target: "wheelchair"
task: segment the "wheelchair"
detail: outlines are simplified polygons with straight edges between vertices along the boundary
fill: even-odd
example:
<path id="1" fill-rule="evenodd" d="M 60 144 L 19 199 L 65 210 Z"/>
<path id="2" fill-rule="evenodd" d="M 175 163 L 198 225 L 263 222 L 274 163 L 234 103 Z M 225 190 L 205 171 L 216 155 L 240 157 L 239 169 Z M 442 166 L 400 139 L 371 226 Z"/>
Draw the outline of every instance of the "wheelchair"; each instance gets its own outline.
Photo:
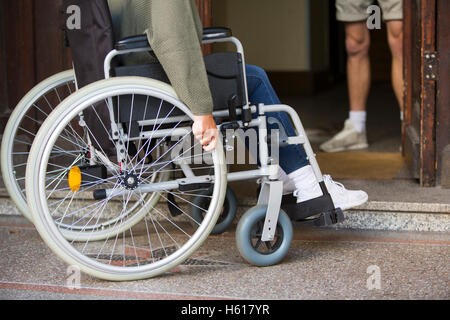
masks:
<path id="1" fill-rule="evenodd" d="M 233 181 L 257 180 L 261 187 L 256 206 L 248 210 L 239 220 L 236 231 L 236 245 L 243 258 L 252 265 L 269 266 L 279 263 L 287 254 L 293 235 L 293 225 L 325 226 L 344 221 L 342 211 L 334 206 L 299 117 L 292 107 L 285 105 L 254 105 L 249 103 L 246 83 L 244 50 L 241 43 L 225 28 L 208 28 L 204 30 L 203 43 L 230 42 L 236 46 L 236 52 L 217 52 L 204 58 L 214 102 L 213 115 L 222 134 L 214 151 L 206 153 L 192 135 L 193 114 L 177 96 L 159 64 L 113 67 L 112 61 L 119 56 L 131 53 L 152 51 L 145 35 L 126 38 L 116 43 L 115 49 L 108 54 L 104 62 L 105 78 L 73 92 L 64 99 L 48 115 L 35 136 L 28 156 L 25 177 L 25 190 L 19 189 L 33 221 L 43 240 L 55 254 L 69 265 L 76 265 L 85 273 L 105 280 L 124 281 L 155 277 L 171 270 L 183 263 L 200 247 L 216 227 L 227 204 L 233 209 L 237 206 L 235 197 L 226 184 Z M 298 204 L 292 195 L 282 196 L 282 182 L 278 180 L 278 165 L 268 152 L 271 144 L 303 144 L 324 196 Z M 225 134 L 243 128 L 257 128 L 259 169 L 228 173 L 225 151 L 233 148 L 233 135 Z M 268 136 L 266 112 L 281 112 L 289 114 L 298 136 Z M 100 138 L 99 132 L 108 137 L 109 149 Z M 97 126 L 90 125 L 89 117 L 97 120 Z"/>

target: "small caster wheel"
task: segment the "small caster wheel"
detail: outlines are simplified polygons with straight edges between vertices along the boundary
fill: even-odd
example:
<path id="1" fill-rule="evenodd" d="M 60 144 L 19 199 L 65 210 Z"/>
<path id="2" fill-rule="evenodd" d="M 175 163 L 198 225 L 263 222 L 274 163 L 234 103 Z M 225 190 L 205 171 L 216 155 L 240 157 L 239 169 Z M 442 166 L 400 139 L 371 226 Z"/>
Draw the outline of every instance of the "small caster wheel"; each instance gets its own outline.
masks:
<path id="1" fill-rule="evenodd" d="M 260 267 L 275 265 L 283 259 L 287 253 L 293 236 L 293 228 L 289 217 L 284 211 L 280 209 L 277 226 L 273 240 L 265 242 L 261 240 L 267 210 L 267 206 L 255 206 L 246 212 L 239 221 L 236 232 L 236 243 L 241 256 L 249 263 Z"/>
<path id="2" fill-rule="evenodd" d="M 237 202 L 236 197 L 233 191 L 228 187 L 227 189 L 223 207 L 222 211 L 211 234 L 220 234 L 224 232 L 229 228 L 233 221 L 235 217 L 237 209 Z M 192 204 L 192 216 L 194 220 L 198 223 L 202 222 L 204 218 L 205 212 L 202 208 L 204 209 L 208 208 L 212 191 L 210 190 L 203 190 L 193 199 Z"/>

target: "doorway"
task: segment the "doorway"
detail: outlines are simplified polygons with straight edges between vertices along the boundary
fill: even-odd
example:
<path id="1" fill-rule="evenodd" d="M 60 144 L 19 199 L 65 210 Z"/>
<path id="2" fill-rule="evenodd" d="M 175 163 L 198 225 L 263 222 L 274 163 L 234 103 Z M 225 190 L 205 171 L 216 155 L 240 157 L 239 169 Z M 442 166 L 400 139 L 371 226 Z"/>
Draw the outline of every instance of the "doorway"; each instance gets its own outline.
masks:
<path id="1" fill-rule="evenodd" d="M 354 163 L 358 157 L 367 159 L 373 156 L 373 161 L 367 163 L 367 170 L 360 170 L 368 178 L 372 175 L 380 177 L 373 168 L 373 163 L 382 163 L 381 168 L 391 168 L 383 177 L 411 179 L 423 186 L 434 186 L 441 183 L 444 149 L 450 144 L 449 131 L 448 90 L 442 90 L 448 83 L 448 26 L 449 2 L 444 0 L 404 0 L 404 94 L 405 114 L 402 122 L 398 104 L 391 85 L 391 57 L 384 23 L 381 30 L 371 30 L 371 50 L 372 83 L 367 109 L 368 117 L 367 124 L 369 149 L 350 153 L 343 162 L 350 171 L 355 170 L 349 164 Z M 282 102 L 295 107 L 300 114 L 315 150 L 322 141 L 340 130 L 348 114 L 348 97 L 345 77 L 346 61 L 343 25 L 335 20 L 335 0 L 307 1 L 285 1 L 276 3 L 269 1 L 208 0 L 211 4 L 211 20 L 213 25 L 224 25 L 230 27 L 235 35 L 242 40 L 251 59 L 249 63 L 258 64 L 265 68 Z M 437 51 L 440 63 L 433 66 L 434 70 L 446 70 L 427 82 L 422 73 L 425 62 L 422 52 Z M 329 162 L 337 161 L 333 156 L 318 153 L 319 157 L 327 158 Z M 295 52 L 298 61 L 294 63 L 289 53 Z M 275 45 L 283 54 L 273 54 Z M 298 51 L 298 41 L 303 41 L 300 46 L 305 51 Z M 258 41 L 259 45 L 252 45 L 252 41 Z M 294 22 L 293 12 L 297 18 Z"/>

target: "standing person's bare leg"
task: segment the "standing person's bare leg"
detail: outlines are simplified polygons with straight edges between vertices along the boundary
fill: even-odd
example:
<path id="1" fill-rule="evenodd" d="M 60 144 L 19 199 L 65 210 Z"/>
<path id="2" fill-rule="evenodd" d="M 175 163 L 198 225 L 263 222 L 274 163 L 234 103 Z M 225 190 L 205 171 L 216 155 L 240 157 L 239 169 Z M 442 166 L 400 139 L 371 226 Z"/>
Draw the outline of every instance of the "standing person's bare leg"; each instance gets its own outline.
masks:
<path id="1" fill-rule="evenodd" d="M 403 119 L 403 91 L 404 87 L 403 80 L 403 22 L 400 20 L 394 20 L 392 21 L 387 21 L 387 33 L 388 41 L 392 56 L 392 83 L 395 95 L 397 99 L 400 109 L 402 121 Z"/>
<path id="2" fill-rule="evenodd" d="M 336 135 L 330 140 L 321 145 L 320 149 L 327 152 L 335 152 L 349 150 L 363 149 L 368 147 L 366 136 L 366 130 L 365 126 L 366 120 L 366 103 L 370 88 L 370 82 L 371 76 L 369 52 L 370 44 L 370 35 L 364 20 L 359 22 L 348 22 L 345 24 L 346 40 L 347 62 L 347 78 L 350 108 L 350 114 L 344 125 L 344 129 Z"/>
<path id="3" fill-rule="evenodd" d="M 353 23 L 345 23 L 346 41 L 347 63 L 347 78 L 350 108 L 351 111 L 365 111 L 367 98 L 369 92 L 371 72 L 370 67 L 369 49 L 370 47 L 370 35 L 365 22 L 357 22 Z"/>

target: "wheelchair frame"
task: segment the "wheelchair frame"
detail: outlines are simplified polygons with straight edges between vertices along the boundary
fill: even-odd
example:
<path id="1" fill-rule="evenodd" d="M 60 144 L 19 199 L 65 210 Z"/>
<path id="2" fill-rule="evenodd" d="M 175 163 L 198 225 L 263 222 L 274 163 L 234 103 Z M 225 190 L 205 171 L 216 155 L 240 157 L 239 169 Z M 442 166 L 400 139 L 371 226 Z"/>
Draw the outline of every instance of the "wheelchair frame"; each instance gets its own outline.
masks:
<path id="1" fill-rule="evenodd" d="M 273 158 L 269 157 L 266 112 L 285 112 L 290 116 L 298 135 L 294 137 L 281 136 L 281 142 L 285 144 L 302 144 L 314 173 L 323 193 L 323 199 L 302 204 L 306 207 L 312 205 L 317 207 L 314 213 L 320 208 L 328 209 L 329 217 L 321 217 L 321 221 L 325 220 L 325 223 L 317 223 L 318 219 L 312 222 L 317 225 L 326 225 L 339 222 L 343 220 L 342 210 L 334 208 L 331 198 L 323 181 L 323 177 L 311 146 L 307 138 L 301 121 L 296 111 L 288 105 L 265 105 L 251 106 L 248 101 L 248 93 L 247 82 L 245 77 L 244 85 L 245 95 L 247 99 L 246 104 L 240 110 L 236 110 L 236 114 L 240 115 L 245 110 L 258 114 L 257 118 L 247 122 L 237 121 L 240 128 L 258 127 L 260 169 L 227 173 L 227 182 L 261 179 L 261 189 L 258 199 L 257 205 L 268 206 L 261 241 L 273 241 L 278 219 L 279 211 L 282 206 L 283 193 L 282 195 L 283 183 L 278 178 L 278 167 Z M 141 192 L 154 192 L 178 188 L 181 183 L 194 183 L 211 182 L 210 177 L 206 176 L 195 177 L 185 166 L 181 166 L 186 178 L 178 179 L 178 186 L 172 183 L 162 182 L 137 186 Z M 246 77 L 244 48 L 240 41 L 232 36 L 220 37 L 220 34 L 210 34 L 208 39 L 203 39 L 203 44 L 209 44 L 221 42 L 232 42 L 236 47 L 236 51 L 242 55 L 243 76 Z M 123 50 L 114 49 L 105 58 L 104 65 L 105 79 L 110 78 L 111 62 L 116 56 L 152 50 L 149 46 Z M 287 211 L 300 211 L 301 218 L 306 218 L 304 212 L 311 212 L 307 209 L 295 204 L 292 198 L 286 201 L 291 203 Z M 229 110 L 213 111 L 213 118 L 221 118 L 229 116 Z M 111 119 L 115 119 L 111 101 L 108 105 Z M 111 121 L 112 130 L 120 131 L 115 121 Z M 151 134 L 155 138 L 163 137 L 165 132 Z M 144 120 L 138 122 L 141 126 L 152 123 Z M 117 159 L 124 159 L 117 148 Z M 124 134 L 123 137 L 130 141 L 134 140 Z M 180 135 L 188 128 L 180 128 Z M 144 138 L 146 135 L 141 135 L 138 139 Z M 222 125 L 218 125 L 219 133 Z M 171 133 L 173 137 L 179 133 Z M 304 220 L 300 222 L 311 223 Z M 107 196 L 112 196 L 106 191 Z"/>
<path id="2" fill-rule="evenodd" d="M 237 246 L 243 257 L 251 263 L 261 266 L 278 263 L 286 253 L 293 235 L 292 224 L 323 226 L 343 221 L 342 211 L 335 207 L 327 190 L 314 154 L 298 115 L 292 107 L 285 105 L 250 105 L 248 101 L 247 80 L 243 81 L 246 99 L 245 104 L 233 109 L 213 111 L 214 118 L 226 121 L 218 124 L 219 132 L 223 130 L 253 127 L 257 128 L 259 159 L 260 165 L 258 169 L 228 173 L 222 161 L 228 141 L 218 140 L 218 148 L 214 153 L 215 182 L 211 173 L 195 175 L 191 167 L 172 154 L 169 160 L 181 169 L 185 177 L 168 181 L 161 179 L 157 182 L 136 183 L 124 182 L 129 176 L 126 158 L 127 154 L 120 152 L 125 143 L 142 140 L 150 141 L 154 138 L 167 145 L 167 137 L 183 137 L 191 131 L 191 127 L 178 127 L 179 123 L 192 120 L 190 111 L 169 85 L 156 80 L 146 80 L 135 76 L 123 80 L 117 79 L 103 80 L 82 89 L 67 98 L 44 123 L 33 144 L 26 174 L 27 202 L 33 213 L 35 225 L 46 243 L 67 263 L 80 265 L 84 271 L 102 278 L 114 280 L 129 280 L 156 275 L 177 265 L 192 254 L 210 233 L 217 221 L 225 195 L 226 181 L 258 180 L 261 185 L 257 206 L 246 212 L 239 222 L 236 232 Z M 199 227 L 189 240 L 181 247 L 175 242 L 180 251 L 166 256 L 165 262 L 154 261 L 140 269 L 134 267 L 117 270 L 111 263 L 105 265 L 83 254 L 87 242 L 105 239 L 100 253 L 110 237 L 117 239 L 121 232 L 125 247 L 125 230 L 129 228 L 129 233 L 138 220 L 147 216 L 147 204 L 134 213 L 134 206 L 130 210 L 130 219 L 125 206 L 120 216 L 115 218 L 112 222 L 122 218 L 128 219 L 124 223 L 103 232 L 102 223 L 98 224 L 102 211 L 94 225 L 77 226 L 67 225 L 68 230 L 63 230 L 54 220 L 51 214 L 46 206 L 46 187 L 44 183 L 48 161 L 52 150 L 52 145 L 65 127 L 58 124 L 66 119 L 68 125 L 76 118 L 80 127 L 85 126 L 83 110 L 87 105 L 103 99 L 106 103 L 111 127 L 110 138 L 115 144 L 118 165 L 97 149 L 87 133 L 85 143 L 90 153 L 86 163 L 92 166 L 103 164 L 107 172 L 114 172 L 120 169 L 122 188 L 94 189 L 93 198 L 98 201 L 104 199 L 108 201 L 115 197 L 129 195 L 172 193 L 175 188 L 182 192 L 206 189 L 214 185 L 214 192 L 204 220 L 200 223 L 196 222 Z M 278 178 L 278 164 L 269 154 L 269 144 L 275 141 L 284 144 L 302 144 L 323 193 L 321 197 L 297 204 L 295 196 L 282 194 L 283 184 Z M 153 131 L 142 131 L 136 136 L 125 133 L 126 122 L 115 118 L 113 98 L 105 88 L 111 89 L 115 95 L 146 95 L 149 91 L 152 96 L 177 106 L 185 116 L 167 115 L 163 122 L 159 119 L 136 120 L 138 127 L 153 126 Z M 269 142 L 266 112 L 285 112 L 291 117 L 297 136 L 288 137 L 280 126 L 281 136 Z M 111 62 L 116 56 L 151 50 L 145 36 L 137 36 L 132 45 L 120 41 L 104 60 L 105 79 L 111 78 Z M 203 43 L 232 42 L 242 59 L 242 72 L 245 78 L 245 59 L 242 44 L 228 32 L 207 33 Z M 271 253 L 255 259 L 252 253 L 259 254 L 257 247 L 249 238 L 255 222 L 263 228 L 258 231 L 259 242 L 265 242 Z M 72 246 L 72 242 L 83 241 L 83 236 L 86 240 L 82 253 Z M 179 122 L 172 130 L 154 126 L 158 122 L 172 124 Z M 165 167 L 158 164 L 152 176 Z M 137 206 L 147 200 L 138 197 Z M 172 218 L 177 217 L 173 213 L 166 198 Z M 278 246 L 280 238 L 279 226 L 282 230 L 281 239 L 282 243 Z M 267 245 L 276 238 L 274 247 Z M 87 229 L 92 230 L 91 234 L 82 234 Z M 71 205 L 73 194 L 65 210 Z M 111 260 L 115 247 L 114 241 L 111 256 Z"/>

